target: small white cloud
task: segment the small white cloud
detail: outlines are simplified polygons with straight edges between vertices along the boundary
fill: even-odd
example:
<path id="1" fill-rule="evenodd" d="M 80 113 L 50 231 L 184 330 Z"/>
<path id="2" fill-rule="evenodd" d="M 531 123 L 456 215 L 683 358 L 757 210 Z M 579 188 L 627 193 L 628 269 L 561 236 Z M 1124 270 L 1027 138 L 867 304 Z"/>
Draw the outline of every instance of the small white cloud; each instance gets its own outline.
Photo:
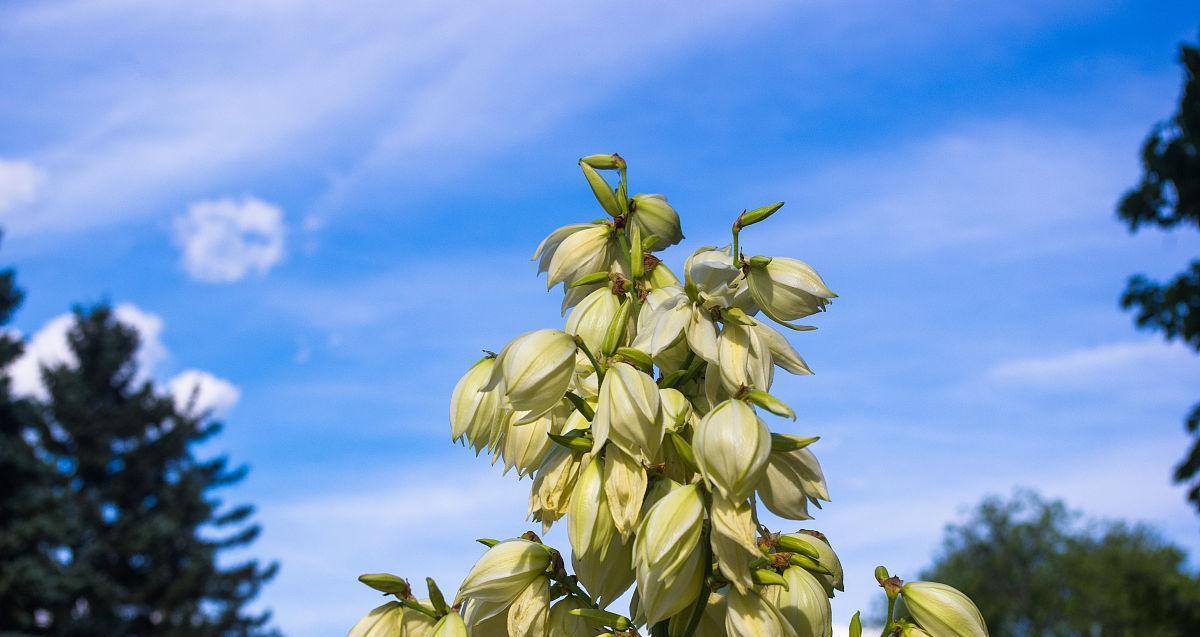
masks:
<path id="1" fill-rule="evenodd" d="M 240 398 L 240 390 L 230 382 L 203 370 L 189 369 L 177 375 L 169 381 L 168 387 L 179 410 L 191 414 L 209 413 L 216 417 L 224 417 Z"/>
<path id="2" fill-rule="evenodd" d="M 191 277 L 204 282 L 225 283 L 238 281 L 250 273 L 264 274 L 280 261 L 284 254 L 284 240 L 285 228 L 281 209 L 255 198 L 227 199 L 197 202 L 191 205 L 186 213 L 175 220 L 175 240 L 182 251 L 183 265 Z"/>
<path id="3" fill-rule="evenodd" d="M 45 174 L 31 163 L 26 161 L 0 159 L 0 216 L 19 207 L 31 204 L 36 200 L 45 181 Z"/>
<path id="4" fill-rule="evenodd" d="M 74 316 L 68 313 L 57 316 L 46 322 L 27 342 L 22 356 L 12 363 L 8 371 L 12 382 L 12 389 L 15 394 L 40 398 L 45 398 L 47 394 L 42 381 L 41 367 L 51 367 L 62 364 L 73 364 L 75 360 L 67 342 L 67 335 L 74 322 Z"/>
<path id="5" fill-rule="evenodd" d="M 160 316 L 143 310 L 135 305 L 128 303 L 123 303 L 115 306 L 113 311 L 118 321 L 136 330 L 139 335 L 139 348 L 135 356 L 138 369 L 138 381 L 150 378 L 161 363 L 165 362 L 169 356 L 166 348 L 161 339 L 164 326 L 164 321 Z"/>

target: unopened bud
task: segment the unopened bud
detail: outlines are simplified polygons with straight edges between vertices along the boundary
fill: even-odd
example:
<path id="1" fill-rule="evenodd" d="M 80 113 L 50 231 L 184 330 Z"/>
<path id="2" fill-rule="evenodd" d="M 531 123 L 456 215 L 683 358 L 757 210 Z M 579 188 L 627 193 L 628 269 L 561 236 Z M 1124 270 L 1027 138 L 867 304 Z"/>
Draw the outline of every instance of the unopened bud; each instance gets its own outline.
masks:
<path id="1" fill-rule="evenodd" d="M 376 574 L 364 574 L 359 576 L 358 580 L 362 583 L 374 589 L 387 594 L 393 594 L 403 598 L 411 596 L 411 588 L 408 582 L 398 576 L 388 573 L 378 573 Z"/>
<path id="2" fill-rule="evenodd" d="M 786 404 L 766 391 L 755 389 L 746 393 L 742 398 L 747 401 L 768 411 L 773 414 L 791 419 L 796 420 L 795 412 Z"/>
<path id="3" fill-rule="evenodd" d="M 786 552 L 803 555 L 815 560 L 819 558 L 820 554 L 816 548 L 808 542 L 801 539 L 795 535 L 780 535 L 775 542 L 777 548 Z"/>
<path id="4" fill-rule="evenodd" d="M 577 608 L 568 611 L 570 615 L 585 618 L 602 625 L 607 626 L 619 631 L 626 630 L 632 626 L 631 622 L 626 618 L 616 613 L 600 609 L 586 608 Z"/>
<path id="5" fill-rule="evenodd" d="M 596 198 L 606 212 L 615 218 L 621 216 L 622 212 L 615 193 L 609 184 L 593 167 L 586 163 L 581 162 L 580 166 Z"/>
<path id="6" fill-rule="evenodd" d="M 760 568 L 755 570 L 751 573 L 753 580 L 756 584 L 764 586 L 771 585 L 777 585 L 788 589 L 788 582 L 780 574 L 773 570 Z"/>
<path id="7" fill-rule="evenodd" d="M 797 637 L 830 637 L 832 629 L 832 613 L 829 599 L 820 581 L 810 573 L 800 568 L 787 568 L 781 576 L 787 584 L 786 588 L 776 587 L 767 591 L 765 595 L 777 608 L 793 629 Z"/>
<path id="8" fill-rule="evenodd" d="M 820 436 L 803 437 L 786 434 L 773 433 L 771 434 L 772 442 L 772 453 L 785 453 L 805 448 L 820 440 Z"/>
<path id="9" fill-rule="evenodd" d="M 777 257 L 762 267 L 751 267 L 748 272 L 749 291 L 755 303 L 770 318 L 786 326 L 793 327 L 787 322 L 821 312 L 836 295 L 826 285 L 814 269 L 806 263 L 796 259 Z"/>
<path id="10" fill-rule="evenodd" d="M 541 329 L 518 336 L 503 349 L 497 358 L 489 384 L 489 388 L 503 384 L 503 390 L 508 397 L 513 409 L 539 415 L 555 406 L 565 395 L 574 372 L 577 346 L 572 336 L 559 330 Z"/>
<path id="11" fill-rule="evenodd" d="M 698 466 L 705 480 L 731 500 L 741 500 L 747 498 L 757 485 L 766 467 L 771 445 L 769 430 L 752 408 L 741 401 L 727 400 L 710 411 L 698 425 L 693 440 L 693 446 Z"/>
<path id="12" fill-rule="evenodd" d="M 649 355 L 637 349 L 630 347 L 621 347 L 616 350 L 616 356 L 632 364 L 643 372 L 648 373 L 653 370 L 653 361 Z"/>
<path id="13" fill-rule="evenodd" d="M 604 355 L 612 355 L 626 340 L 632 308 L 630 299 L 623 300 L 617 310 L 613 313 L 603 337 L 601 350 Z"/>
<path id="14" fill-rule="evenodd" d="M 522 539 L 515 539 L 502 542 L 489 549 L 479 560 L 468 574 L 458 593 L 458 601 L 468 597 L 483 602 L 510 603 L 535 579 L 543 574 L 550 563 L 550 554 L 543 545 Z"/>
<path id="15" fill-rule="evenodd" d="M 769 217 L 781 208 L 785 202 L 779 202 L 741 213 L 737 222 L 739 229 L 762 221 Z"/>
<path id="16" fill-rule="evenodd" d="M 882 566 L 877 566 L 874 571 L 874 575 L 878 583 L 882 584 L 886 580 L 891 577 L 886 567 Z"/>
<path id="17" fill-rule="evenodd" d="M 583 157 L 579 161 L 584 164 L 596 169 L 618 169 L 626 167 L 626 161 L 617 154 L 612 154 L 595 154 Z"/>
<path id="18" fill-rule="evenodd" d="M 652 235 L 658 238 L 650 247 L 655 252 L 680 242 L 683 238 L 679 216 L 664 196 L 653 194 L 638 194 L 633 197 L 634 203 L 633 211 L 631 215 L 631 223 L 636 228 L 640 228 L 643 237 Z"/>
<path id="19" fill-rule="evenodd" d="M 608 281 L 610 277 L 610 273 L 605 271 L 599 271 L 583 276 L 570 283 L 567 287 L 570 288 L 574 288 L 601 283 Z"/>

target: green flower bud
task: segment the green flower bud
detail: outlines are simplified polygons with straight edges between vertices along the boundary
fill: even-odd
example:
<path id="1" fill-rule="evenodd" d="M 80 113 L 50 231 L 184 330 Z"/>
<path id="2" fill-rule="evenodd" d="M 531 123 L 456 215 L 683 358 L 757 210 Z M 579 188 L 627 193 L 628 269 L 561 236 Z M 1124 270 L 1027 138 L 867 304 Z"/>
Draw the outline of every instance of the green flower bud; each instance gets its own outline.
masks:
<path id="1" fill-rule="evenodd" d="M 391 601 L 373 609 L 360 619 L 350 630 L 347 637 L 403 637 L 401 619 L 405 610 L 403 606 L 397 602 Z"/>
<path id="2" fill-rule="evenodd" d="M 918 625 L 933 637 L 989 637 L 984 619 L 975 605 L 966 595 L 954 588 L 941 583 L 916 581 L 905 584 L 900 590 L 907 609 Z"/>
<path id="3" fill-rule="evenodd" d="M 765 220 L 785 205 L 783 201 L 772 204 L 744 212 L 740 215 L 737 221 L 737 227 L 742 228 L 759 222 Z"/>
<path id="4" fill-rule="evenodd" d="M 431 637 L 470 637 L 468 630 L 462 618 L 459 614 L 452 612 L 442 617 L 435 625 L 431 633 Z"/>
<path id="5" fill-rule="evenodd" d="M 769 350 L 756 331 L 746 326 L 727 323 L 718 338 L 718 360 L 721 378 L 727 390 L 731 392 L 736 392 L 743 387 L 768 391 L 772 385 L 774 364 Z"/>
<path id="6" fill-rule="evenodd" d="M 615 153 L 610 154 L 594 154 L 581 158 L 579 161 L 596 169 L 617 169 L 624 168 L 626 164 L 625 160 Z"/>
<path id="7" fill-rule="evenodd" d="M 592 166 L 581 162 L 580 166 L 597 200 L 605 211 L 613 217 L 619 217 L 622 213 L 622 208 L 612 187 Z"/>
<path id="8" fill-rule="evenodd" d="M 513 539 L 502 542 L 487 550 L 470 571 L 459 590 L 457 601 L 469 598 L 489 603 L 511 604 L 534 580 L 543 575 L 550 563 L 550 554 L 544 546 L 524 539 Z"/>
<path id="9" fill-rule="evenodd" d="M 776 607 L 753 589 L 743 592 L 734 588 L 728 593 L 726 623 L 726 631 L 728 635 L 763 637 L 794 637 L 791 626 Z"/>
<path id="10" fill-rule="evenodd" d="M 636 568 L 640 608 L 650 625 L 676 614 L 694 602 L 703 584 L 704 573 L 703 552 L 699 545 L 704 517 L 704 507 L 698 485 L 692 484 L 670 491 L 647 511 L 634 541 L 634 561 Z"/>
<path id="11" fill-rule="evenodd" d="M 455 386 L 451 399 L 450 416 L 452 438 L 456 441 L 463 439 L 478 453 L 497 437 L 500 424 L 499 415 L 501 397 L 496 390 L 484 390 L 492 376 L 495 359 L 486 357 L 474 364 Z"/>
<path id="12" fill-rule="evenodd" d="M 763 593 L 777 608 L 795 632 L 797 637 L 832 637 L 832 614 L 830 602 L 823 584 L 813 575 L 801 568 L 791 566 L 782 573 L 787 586 L 769 587 Z"/>
<path id="13" fill-rule="evenodd" d="M 601 385 L 592 430 L 594 441 L 593 453 L 598 453 L 609 440 L 639 461 L 648 462 L 657 453 L 665 432 L 659 417 L 660 403 L 659 390 L 653 378 L 626 363 L 616 363 L 609 368 Z"/>
<path id="14" fill-rule="evenodd" d="M 500 386 L 514 409 L 539 415 L 556 406 L 563 398 L 571 382 L 575 366 L 576 344 L 571 335 L 555 329 L 541 329 L 520 335 L 508 344 L 498 356 L 487 389 Z"/>
<path id="15" fill-rule="evenodd" d="M 376 574 L 364 574 L 359 576 L 358 580 L 362 583 L 378 591 L 388 594 L 396 594 L 402 597 L 406 597 L 411 593 L 411 588 L 408 582 L 398 576 L 388 573 L 378 573 Z"/>
<path id="16" fill-rule="evenodd" d="M 755 303 L 773 320 L 784 323 L 814 314 L 823 310 L 832 298 L 836 298 L 836 294 L 829 290 L 814 269 L 806 263 L 795 259 L 776 257 L 763 267 L 751 267 L 748 274 L 749 290 Z"/>
<path id="17" fill-rule="evenodd" d="M 843 575 L 843 568 L 839 558 L 825 539 L 805 532 L 784 535 L 783 537 L 804 542 L 817 551 L 817 562 L 830 570 L 832 574 L 826 575 L 813 574 L 824 585 L 828 596 L 832 597 L 834 590 L 840 591 L 844 590 Z"/>
<path id="18" fill-rule="evenodd" d="M 621 300 L 606 287 L 602 287 L 592 292 L 573 308 L 568 317 L 565 327 L 567 333 L 581 337 L 588 348 L 593 352 L 598 353 L 604 341 L 605 335 L 614 317 L 621 306 Z"/>
<path id="19" fill-rule="evenodd" d="M 542 576 L 537 578 L 526 587 L 509 608 L 507 616 L 507 634 L 511 637 L 545 637 L 549 612 L 549 577 Z"/>
<path id="20" fill-rule="evenodd" d="M 752 508 L 747 501 L 731 501 L 717 494 L 713 499 L 711 514 L 711 544 L 720 572 L 736 587 L 745 593 L 753 584 L 750 562 L 762 556 L 756 541 L 756 528 Z"/>
<path id="21" fill-rule="evenodd" d="M 655 235 L 658 239 L 652 247 L 652 251 L 658 251 L 680 242 L 684 237 L 681 229 L 680 218 L 665 196 L 657 194 L 636 194 L 633 198 L 635 205 L 630 222 L 639 228 L 643 236 Z"/>
<path id="22" fill-rule="evenodd" d="M 770 455 L 771 440 L 769 430 L 752 408 L 741 401 L 727 400 L 716 407 L 703 418 L 697 427 L 693 440 L 693 447 L 699 468 L 706 481 L 729 499 L 735 501 L 744 500 L 752 493 L 759 482 Z"/>
<path id="23" fill-rule="evenodd" d="M 610 445 L 606 448 L 602 473 L 605 493 L 613 519 L 614 524 L 621 535 L 627 538 L 634 532 L 640 519 L 640 512 L 647 485 L 647 473 L 641 463 L 615 446 Z"/>
<path id="24" fill-rule="evenodd" d="M 606 224 L 584 224 L 584 228 L 577 228 L 565 236 L 544 254 L 550 255 L 547 265 L 547 290 L 560 283 L 569 284 L 587 275 L 609 270 L 616 251 L 616 245 L 612 235 L 612 228 Z"/>
<path id="25" fill-rule="evenodd" d="M 812 519 L 807 509 L 810 503 L 819 507 L 821 501 L 829 501 L 828 488 L 820 466 L 815 455 L 805 447 L 791 451 L 771 453 L 762 479 L 758 484 L 758 493 L 763 504 L 772 512 L 787 519 L 798 520 Z"/>

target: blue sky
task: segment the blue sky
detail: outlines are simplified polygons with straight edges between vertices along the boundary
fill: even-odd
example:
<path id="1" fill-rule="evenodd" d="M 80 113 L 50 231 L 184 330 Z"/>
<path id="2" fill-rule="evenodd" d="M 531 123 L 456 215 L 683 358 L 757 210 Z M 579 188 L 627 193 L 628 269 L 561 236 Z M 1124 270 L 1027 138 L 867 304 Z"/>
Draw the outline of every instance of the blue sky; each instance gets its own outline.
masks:
<path id="1" fill-rule="evenodd" d="M 340 634 L 377 599 L 353 580 L 364 570 L 436 576 L 451 588 L 479 553 L 471 538 L 520 532 L 527 487 L 448 443 L 446 412 L 450 388 L 482 348 L 496 349 L 521 330 L 560 324 L 557 296 L 547 294 L 527 256 L 550 229 L 599 215 L 574 162 L 585 153 L 618 151 L 629 160 L 634 190 L 666 193 L 682 214 L 687 241 L 666 254 L 676 264 L 699 244 L 725 242 L 729 221 L 744 208 L 785 199 L 785 211 L 743 235 L 747 251 L 807 259 L 841 296 L 817 330 L 793 339 L 818 375 L 779 380 L 778 393 L 801 412 L 797 432 L 824 436 L 817 447 L 834 499 L 811 525 L 828 533 L 847 565 L 847 593 L 834 601 L 838 621 L 871 604 L 876 563 L 908 577 L 929 560 L 946 524 L 983 496 L 1030 485 L 1095 515 L 1147 521 L 1196 554 L 1198 520 L 1168 478 L 1186 443 L 1180 420 L 1200 385 L 1200 359 L 1134 329 L 1115 301 L 1130 272 L 1168 276 L 1200 250 L 1197 236 L 1125 233 L 1111 212 L 1120 193 L 1137 179 L 1137 148 L 1151 124 L 1172 112 L 1180 82 L 1175 47 L 1198 32 L 1200 13 L 1186 3 L 1084 2 L 944 3 L 574 3 L 569 11 L 531 3 L 234 3 L 170 4 L 107 0 L 0 5 L 0 223 L 6 230 L 0 260 L 15 265 L 29 298 L 15 323 L 45 361 L 61 355 L 54 321 L 74 303 L 109 300 L 152 337 L 142 359 L 164 388 L 199 379 L 229 426 L 210 448 L 252 465 L 251 477 L 228 498 L 257 504 L 265 531 L 252 553 L 281 560 L 283 569 L 261 598 L 290 636 Z"/>

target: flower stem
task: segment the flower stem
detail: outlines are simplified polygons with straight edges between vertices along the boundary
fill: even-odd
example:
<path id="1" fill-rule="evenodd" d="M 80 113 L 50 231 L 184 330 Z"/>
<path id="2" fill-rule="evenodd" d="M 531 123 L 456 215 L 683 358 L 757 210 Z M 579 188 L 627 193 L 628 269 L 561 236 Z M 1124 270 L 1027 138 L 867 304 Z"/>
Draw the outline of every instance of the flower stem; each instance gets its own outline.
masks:
<path id="1" fill-rule="evenodd" d="M 576 335 L 574 340 L 579 348 L 585 355 L 597 373 L 597 378 L 598 382 L 602 382 L 604 377 L 604 370 L 600 363 L 593 353 L 589 349 L 586 344 L 580 336 Z"/>
<path id="2" fill-rule="evenodd" d="M 886 637 L 890 631 L 893 622 L 896 598 L 894 595 L 888 595 L 888 602 L 886 619 L 884 623 L 883 630 L 880 637 Z"/>

